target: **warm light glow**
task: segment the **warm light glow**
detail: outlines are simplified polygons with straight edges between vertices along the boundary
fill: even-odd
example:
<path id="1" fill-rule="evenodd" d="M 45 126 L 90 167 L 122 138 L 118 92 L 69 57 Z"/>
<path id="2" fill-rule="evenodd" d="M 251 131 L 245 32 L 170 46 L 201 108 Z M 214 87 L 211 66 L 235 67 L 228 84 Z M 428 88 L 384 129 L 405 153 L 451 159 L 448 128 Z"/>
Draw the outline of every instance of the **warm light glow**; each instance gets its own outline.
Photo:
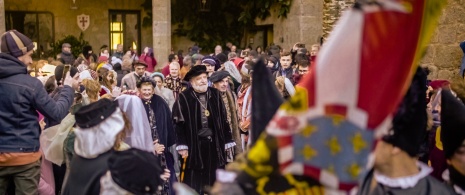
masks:
<path id="1" fill-rule="evenodd" d="M 132 44 L 132 48 L 135 50 L 137 50 L 137 46 L 136 42 L 133 42 Z"/>
<path id="2" fill-rule="evenodd" d="M 123 33 L 111 33 L 111 39 L 112 49 L 116 50 L 117 49 L 117 45 L 121 43 L 123 43 Z"/>
<path id="3" fill-rule="evenodd" d="M 122 22 L 112 22 L 111 25 L 111 31 L 123 31 L 123 29 Z"/>

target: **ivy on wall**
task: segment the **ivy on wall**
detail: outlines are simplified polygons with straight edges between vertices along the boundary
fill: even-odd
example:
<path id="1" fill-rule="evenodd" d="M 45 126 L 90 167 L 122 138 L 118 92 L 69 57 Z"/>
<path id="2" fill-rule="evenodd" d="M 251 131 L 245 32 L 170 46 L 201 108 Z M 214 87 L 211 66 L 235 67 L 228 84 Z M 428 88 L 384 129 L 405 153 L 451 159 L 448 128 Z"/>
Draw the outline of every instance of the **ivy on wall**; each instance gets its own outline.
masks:
<path id="1" fill-rule="evenodd" d="M 89 45 L 88 41 L 85 41 L 83 37 L 84 36 L 82 32 L 78 38 L 72 35 L 65 36 L 65 37 L 53 43 L 50 43 L 50 45 L 53 49 L 49 51 L 52 53 L 49 53 L 45 56 L 54 57 L 62 52 L 62 44 L 65 43 L 69 43 L 71 46 L 71 50 L 72 54 L 76 57 L 80 54 L 82 53 L 82 49 L 85 45 Z"/>
<path id="2" fill-rule="evenodd" d="M 192 41 L 198 43 L 201 48 L 205 51 L 213 51 L 215 45 L 223 45 L 228 41 L 238 45 L 244 46 L 245 42 L 244 38 L 247 31 L 254 28 L 256 19 L 265 19 L 271 16 L 271 8 L 275 6 L 278 10 L 278 18 L 286 18 L 290 10 L 291 0 L 220 0 L 210 0 L 210 10 L 203 12 L 199 11 L 200 0 L 171 0 L 171 16 L 172 24 L 177 25 L 177 29 L 174 31 L 174 35 L 187 37 Z M 146 0 L 141 5 L 147 14 L 143 19 L 143 27 L 151 27 L 152 23 L 152 0 Z"/>

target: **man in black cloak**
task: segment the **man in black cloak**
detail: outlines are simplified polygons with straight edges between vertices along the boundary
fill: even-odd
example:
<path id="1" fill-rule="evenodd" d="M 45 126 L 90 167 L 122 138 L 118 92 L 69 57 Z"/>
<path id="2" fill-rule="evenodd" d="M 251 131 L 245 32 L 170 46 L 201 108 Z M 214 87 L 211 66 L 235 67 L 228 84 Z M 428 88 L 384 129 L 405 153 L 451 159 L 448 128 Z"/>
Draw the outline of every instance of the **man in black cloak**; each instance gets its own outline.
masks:
<path id="1" fill-rule="evenodd" d="M 205 66 L 195 66 L 185 75 L 184 80 L 189 81 L 193 86 L 180 94 L 173 108 L 173 117 L 175 124 L 177 139 L 177 151 L 182 157 L 181 181 L 197 191 L 200 195 L 205 193 L 205 187 L 213 185 L 216 179 L 216 169 L 225 167 L 226 161 L 226 149 L 231 153 L 231 148 L 235 146 L 231 133 L 227 118 L 225 107 L 218 89 L 208 87 L 207 73 Z"/>

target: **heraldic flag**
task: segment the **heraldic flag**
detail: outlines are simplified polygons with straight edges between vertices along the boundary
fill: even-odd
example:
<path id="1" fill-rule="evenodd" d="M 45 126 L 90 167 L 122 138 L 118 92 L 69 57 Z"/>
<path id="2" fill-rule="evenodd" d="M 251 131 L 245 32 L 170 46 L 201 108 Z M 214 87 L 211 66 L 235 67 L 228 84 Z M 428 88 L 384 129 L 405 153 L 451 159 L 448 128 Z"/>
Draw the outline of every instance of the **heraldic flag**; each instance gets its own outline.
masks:
<path id="1" fill-rule="evenodd" d="M 268 125 L 265 131 L 247 156 L 247 164 L 243 169 L 245 174 L 257 179 L 267 177 L 275 171 L 284 176 L 302 176 L 315 181 L 326 188 L 348 191 L 356 185 L 360 178 L 377 139 L 387 132 L 391 125 L 392 116 L 409 86 L 413 75 L 424 52 L 437 23 L 437 20 L 446 1 L 442 0 L 380 0 L 366 4 L 358 3 L 351 9 L 345 12 L 319 54 L 315 66 L 311 67 L 311 72 L 296 86 L 296 94 L 287 102 L 282 105 Z"/>

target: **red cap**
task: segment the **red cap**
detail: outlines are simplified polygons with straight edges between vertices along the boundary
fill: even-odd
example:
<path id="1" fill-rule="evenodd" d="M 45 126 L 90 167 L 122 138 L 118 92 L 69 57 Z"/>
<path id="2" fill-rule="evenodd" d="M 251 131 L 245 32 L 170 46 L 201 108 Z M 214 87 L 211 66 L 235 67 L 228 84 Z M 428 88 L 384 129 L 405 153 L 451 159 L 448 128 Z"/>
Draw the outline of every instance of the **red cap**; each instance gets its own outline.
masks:
<path id="1" fill-rule="evenodd" d="M 451 83 L 447 80 L 435 80 L 431 82 L 430 83 L 429 85 L 435 90 L 446 86 L 450 84 Z"/>
<path id="2" fill-rule="evenodd" d="M 106 56 L 100 56 L 98 59 L 99 64 L 101 62 L 103 62 L 108 60 L 108 57 Z"/>

